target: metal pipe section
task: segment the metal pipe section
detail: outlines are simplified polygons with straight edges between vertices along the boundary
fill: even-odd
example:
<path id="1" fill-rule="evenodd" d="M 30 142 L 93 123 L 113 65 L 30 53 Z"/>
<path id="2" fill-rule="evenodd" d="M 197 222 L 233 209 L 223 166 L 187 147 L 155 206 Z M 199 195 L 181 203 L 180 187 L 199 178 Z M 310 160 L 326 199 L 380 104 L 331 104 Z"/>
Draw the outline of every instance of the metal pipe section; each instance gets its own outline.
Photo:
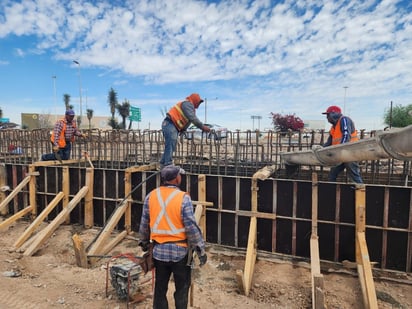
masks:
<path id="1" fill-rule="evenodd" d="M 378 131 L 376 136 L 368 138 L 362 139 L 356 142 L 341 144 L 333 146 L 325 147 L 314 145 L 311 150 L 290 152 L 285 152 L 280 154 L 282 161 L 288 165 L 315 165 L 332 166 L 341 163 L 365 160 L 376 160 L 388 158 L 393 158 L 406 161 L 412 160 L 412 125 L 399 129 L 392 129 L 388 131 Z"/>

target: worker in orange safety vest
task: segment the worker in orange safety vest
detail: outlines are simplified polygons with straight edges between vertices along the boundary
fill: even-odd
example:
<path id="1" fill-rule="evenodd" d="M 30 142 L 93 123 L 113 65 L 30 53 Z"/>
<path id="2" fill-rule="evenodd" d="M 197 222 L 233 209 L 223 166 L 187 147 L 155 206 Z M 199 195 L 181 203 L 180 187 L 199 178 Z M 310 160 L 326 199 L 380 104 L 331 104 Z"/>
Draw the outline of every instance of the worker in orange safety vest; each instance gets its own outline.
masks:
<path id="1" fill-rule="evenodd" d="M 343 115 L 340 107 L 336 106 L 329 106 L 326 111 L 322 113 L 326 115 L 329 123 L 332 124 L 327 141 L 323 145 L 324 147 L 346 143 L 358 141 L 357 131 L 355 127 L 354 123 L 351 118 Z M 357 183 L 363 183 L 358 162 L 344 162 L 346 163 L 341 163 L 336 166 L 331 167 L 328 178 L 329 181 L 336 181 L 339 174 L 346 169 L 348 176 L 352 182 Z"/>
<path id="2" fill-rule="evenodd" d="M 166 116 L 162 123 L 162 131 L 165 141 L 165 146 L 163 154 L 160 161 L 160 166 L 161 170 L 165 166 L 173 164 L 173 153 L 176 149 L 178 134 L 185 131 L 189 126 L 192 123 L 204 132 L 210 132 L 210 128 L 202 123 L 196 116 L 196 110 L 204 100 L 200 98 L 199 94 L 193 93 L 183 101 L 176 104 L 168 111 Z"/>

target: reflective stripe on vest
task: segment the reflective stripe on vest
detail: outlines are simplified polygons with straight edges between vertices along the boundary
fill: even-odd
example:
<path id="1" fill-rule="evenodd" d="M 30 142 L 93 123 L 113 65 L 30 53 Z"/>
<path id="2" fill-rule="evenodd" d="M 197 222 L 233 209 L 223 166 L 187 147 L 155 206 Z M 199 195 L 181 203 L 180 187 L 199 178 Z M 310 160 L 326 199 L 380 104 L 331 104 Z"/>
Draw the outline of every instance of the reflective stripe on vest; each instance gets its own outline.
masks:
<path id="1" fill-rule="evenodd" d="M 174 242 L 181 246 L 188 246 L 185 242 L 186 236 L 184 225 L 181 216 L 182 204 L 185 193 L 174 188 L 160 187 L 155 190 L 149 199 L 151 238 L 158 243 Z"/>
<path id="2" fill-rule="evenodd" d="M 331 128 L 330 133 L 330 134 L 332 137 L 332 145 L 335 145 L 340 144 L 343 136 L 343 133 L 342 133 L 340 124 L 342 116 L 338 121 L 335 126 Z M 354 130 L 354 132 L 350 134 L 351 138 L 349 142 L 353 142 L 358 141 L 357 130 Z"/>
<path id="3" fill-rule="evenodd" d="M 174 123 L 176 127 L 179 131 L 183 130 L 185 126 L 189 123 L 189 119 L 184 115 L 182 108 L 182 103 L 184 102 L 179 102 L 170 109 L 168 113 L 173 123 Z"/>

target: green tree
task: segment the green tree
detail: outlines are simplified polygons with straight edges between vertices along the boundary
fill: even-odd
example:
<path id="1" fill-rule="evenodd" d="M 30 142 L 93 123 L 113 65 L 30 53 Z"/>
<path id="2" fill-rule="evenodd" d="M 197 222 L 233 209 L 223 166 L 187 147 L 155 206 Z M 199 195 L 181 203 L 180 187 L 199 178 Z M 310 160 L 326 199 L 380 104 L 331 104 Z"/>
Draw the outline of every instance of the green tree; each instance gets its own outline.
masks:
<path id="1" fill-rule="evenodd" d="M 122 104 L 117 104 L 116 107 L 117 110 L 122 119 L 122 126 L 121 124 L 122 129 L 126 129 L 126 118 L 130 116 L 130 102 L 126 99 L 125 99 Z"/>
<path id="2" fill-rule="evenodd" d="M 406 106 L 398 105 L 392 107 L 392 109 L 385 110 L 384 117 L 384 123 L 388 125 L 390 127 L 405 127 L 412 124 L 412 104 L 410 104 Z"/>
<path id="3" fill-rule="evenodd" d="M 94 113 L 93 109 L 87 109 L 86 111 L 89 124 L 89 131 L 91 128 L 91 121 L 93 117 L 93 111 Z"/>
<path id="4" fill-rule="evenodd" d="M 116 107 L 118 104 L 118 100 L 116 91 L 112 88 L 111 88 L 108 95 L 108 101 L 112 118 L 114 118 L 116 109 Z"/>
<path id="5" fill-rule="evenodd" d="M 113 117 L 114 118 L 109 118 L 108 120 L 108 124 L 111 128 L 112 126 L 112 129 L 120 129 L 120 127 L 117 120 Z"/>
<path id="6" fill-rule="evenodd" d="M 65 94 L 63 95 L 63 99 L 65 106 L 65 110 L 68 110 L 72 108 L 72 105 L 70 105 L 70 96 L 69 94 Z"/>

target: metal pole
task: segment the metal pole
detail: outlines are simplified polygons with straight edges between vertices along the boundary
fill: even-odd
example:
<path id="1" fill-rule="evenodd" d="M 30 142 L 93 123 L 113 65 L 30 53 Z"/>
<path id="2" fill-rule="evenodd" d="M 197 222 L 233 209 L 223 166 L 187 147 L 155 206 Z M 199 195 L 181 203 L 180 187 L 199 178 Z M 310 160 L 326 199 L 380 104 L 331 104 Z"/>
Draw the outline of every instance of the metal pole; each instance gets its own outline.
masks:
<path id="1" fill-rule="evenodd" d="M 79 86 L 79 97 L 80 105 L 79 103 L 80 113 L 80 126 L 82 122 L 82 89 L 81 80 L 80 67 L 80 63 L 78 61 L 74 60 L 73 61 L 74 63 L 78 65 L 78 70 Z"/>

